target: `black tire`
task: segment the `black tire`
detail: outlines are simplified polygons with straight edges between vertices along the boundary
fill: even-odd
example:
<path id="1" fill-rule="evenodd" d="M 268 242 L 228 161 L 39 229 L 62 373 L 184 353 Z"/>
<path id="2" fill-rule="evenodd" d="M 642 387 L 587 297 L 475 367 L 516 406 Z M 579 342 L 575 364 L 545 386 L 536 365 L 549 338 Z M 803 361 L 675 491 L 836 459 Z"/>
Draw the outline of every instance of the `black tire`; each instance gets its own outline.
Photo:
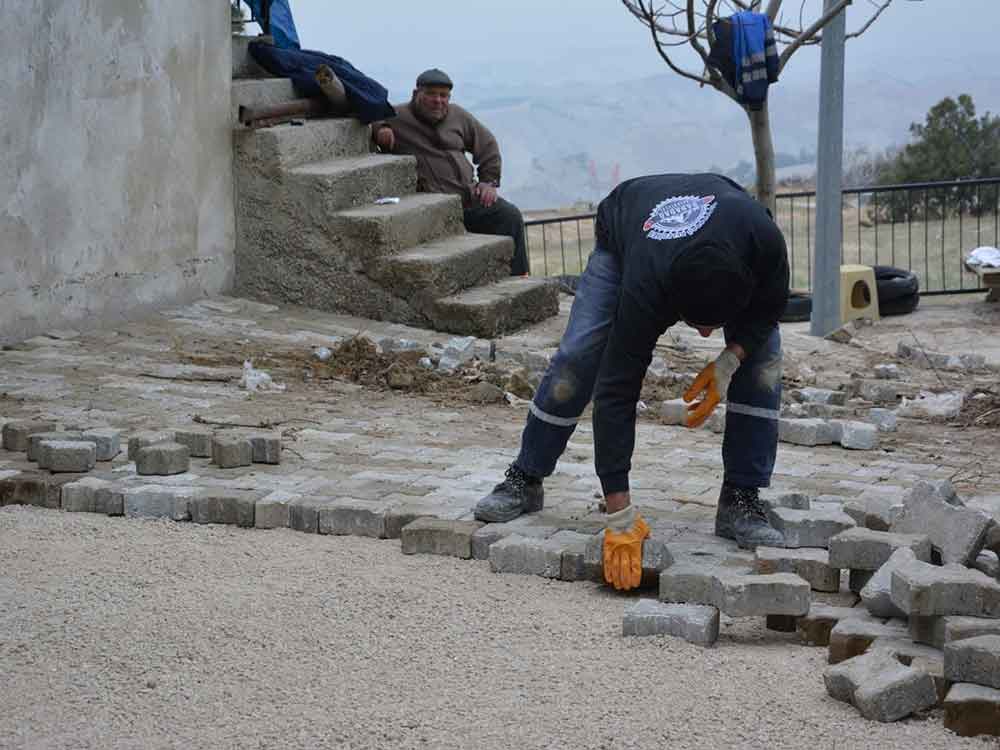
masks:
<path id="1" fill-rule="evenodd" d="M 812 306 L 811 295 L 803 293 L 792 292 L 789 296 L 787 305 L 783 314 L 780 319 L 781 322 L 801 322 L 810 320 Z"/>
<path id="2" fill-rule="evenodd" d="M 908 270 L 887 266 L 873 266 L 876 280 L 878 299 L 881 307 L 881 303 L 912 296 L 919 292 L 919 280 L 915 273 Z"/>
<path id="3" fill-rule="evenodd" d="M 908 314 L 914 311 L 919 304 L 920 294 L 914 294 L 905 297 L 901 297 L 884 301 L 880 299 L 879 304 L 879 311 L 881 316 L 888 316 Z"/>

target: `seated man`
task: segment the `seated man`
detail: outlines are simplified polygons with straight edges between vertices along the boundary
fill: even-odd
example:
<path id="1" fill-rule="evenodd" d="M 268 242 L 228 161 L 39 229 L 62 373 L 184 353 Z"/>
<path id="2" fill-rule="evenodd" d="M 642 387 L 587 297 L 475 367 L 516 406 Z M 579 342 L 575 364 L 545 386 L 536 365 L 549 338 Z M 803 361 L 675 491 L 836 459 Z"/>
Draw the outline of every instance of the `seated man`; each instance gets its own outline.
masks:
<path id="1" fill-rule="evenodd" d="M 497 195 L 501 174 L 501 156 L 496 140 L 490 131 L 462 108 L 449 102 L 453 84 L 447 73 L 433 68 L 419 75 L 410 103 L 396 107 L 397 117 L 372 125 L 375 142 L 383 152 L 416 156 L 419 191 L 461 195 L 463 203 L 465 227 L 469 232 L 511 236 L 515 248 L 510 275 L 521 276 L 529 273 L 522 216 L 518 208 Z M 468 161 L 465 152 L 471 153 L 476 169 Z"/>
<path id="2" fill-rule="evenodd" d="M 629 481 L 635 439 L 636 409 L 644 377 L 659 337 L 671 326 L 683 321 L 704 336 L 724 327 L 726 345 L 715 361 L 705 367 L 683 397 L 689 405 L 688 427 L 702 424 L 720 401 L 728 399 L 722 454 L 724 473 L 715 522 L 716 535 L 735 540 L 741 547 L 784 546 L 783 535 L 771 525 L 757 488 L 769 486 L 776 456 L 781 384 L 781 352 L 778 322 L 789 297 L 789 273 L 785 240 L 766 209 L 735 183 L 721 176 L 668 174 L 637 178 L 620 184 L 599 206 L 595 229 L 596 246 L 581 277 L 565 333 L 530 406 L 518 456 L 507 470 L 505 480 L 477 504 L 474 517 L 483 522 L 505 522 L 543 507 L 542 479 L 551 474 L 592 394 L 596 471 L 602 484 L 607 515 L 603 554 L 605 580 L 619 590 L 640 584 L 642 543 L 651 531 L 632 503 Z"/>

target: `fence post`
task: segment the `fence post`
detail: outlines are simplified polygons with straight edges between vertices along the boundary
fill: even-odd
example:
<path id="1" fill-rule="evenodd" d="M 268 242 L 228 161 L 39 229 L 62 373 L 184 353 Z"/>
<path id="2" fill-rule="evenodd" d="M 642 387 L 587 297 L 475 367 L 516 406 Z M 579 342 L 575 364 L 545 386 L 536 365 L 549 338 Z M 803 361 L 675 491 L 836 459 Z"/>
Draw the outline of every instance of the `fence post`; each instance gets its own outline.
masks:
<path id="1" fill-rule="evenodd" d="M 843 118 L 846 10 L 841 12 L 824 27 L 821 45 L 821 71 L 818 140 L 816 237 L 810 334 L 823 337 L 840 326 L 840 267 L 841 250 Z M 836 0 L 825 0 L 824 7 L 829 9 Z"/>

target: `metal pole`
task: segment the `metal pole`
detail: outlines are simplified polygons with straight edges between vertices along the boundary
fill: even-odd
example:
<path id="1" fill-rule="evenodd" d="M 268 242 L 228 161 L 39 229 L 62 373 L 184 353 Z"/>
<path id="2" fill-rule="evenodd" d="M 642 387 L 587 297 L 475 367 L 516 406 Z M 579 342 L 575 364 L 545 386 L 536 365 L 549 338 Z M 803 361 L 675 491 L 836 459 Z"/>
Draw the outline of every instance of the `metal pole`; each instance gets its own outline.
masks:
<path id="1" fill-rule="evenodd" d="M 846 11 L 840 13 L 825 26 L 822 33 L 818 140 L 816 236 L 810 333 L 817 336 L 825 336 L 840 326 L 840 271 L 842 232 L 842 169 L 843 135 L 844 72 Z M 824 7 L 830 8 L 836 0 L 825 0 Z"/>

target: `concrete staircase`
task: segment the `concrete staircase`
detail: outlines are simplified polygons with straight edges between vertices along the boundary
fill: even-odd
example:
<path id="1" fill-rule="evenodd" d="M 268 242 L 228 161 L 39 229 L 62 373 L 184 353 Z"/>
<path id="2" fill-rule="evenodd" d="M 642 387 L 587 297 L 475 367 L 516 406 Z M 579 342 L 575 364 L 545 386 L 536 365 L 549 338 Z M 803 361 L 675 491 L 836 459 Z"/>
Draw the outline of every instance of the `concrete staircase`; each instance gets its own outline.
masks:
<path id="1" fill-rule="evenodd" d="M 235 77 L 254 68 L 246 60 L 244 43 L 234 42 L 233 110 L 237 211 L 236 292 L 263 301 L 298 304 L 325 310 L 414 325 L 462 335 L 495 337 L 554 315 L 558 310 L 557 288 L 544 280 L 508 276 L 514 243 L 509 238 L 465 233 L 459 197 L 416 193 L 416 163 L 414 158 L 370 153 L 370 128 L 351 118 L 309 119 L 303 124 L 248 130 L 236 122 L 236 107 L 279 103 L 296 97 L 287 79 Z M 399 204 L 374 205 L 380 197 L 400 197 Z"/>

